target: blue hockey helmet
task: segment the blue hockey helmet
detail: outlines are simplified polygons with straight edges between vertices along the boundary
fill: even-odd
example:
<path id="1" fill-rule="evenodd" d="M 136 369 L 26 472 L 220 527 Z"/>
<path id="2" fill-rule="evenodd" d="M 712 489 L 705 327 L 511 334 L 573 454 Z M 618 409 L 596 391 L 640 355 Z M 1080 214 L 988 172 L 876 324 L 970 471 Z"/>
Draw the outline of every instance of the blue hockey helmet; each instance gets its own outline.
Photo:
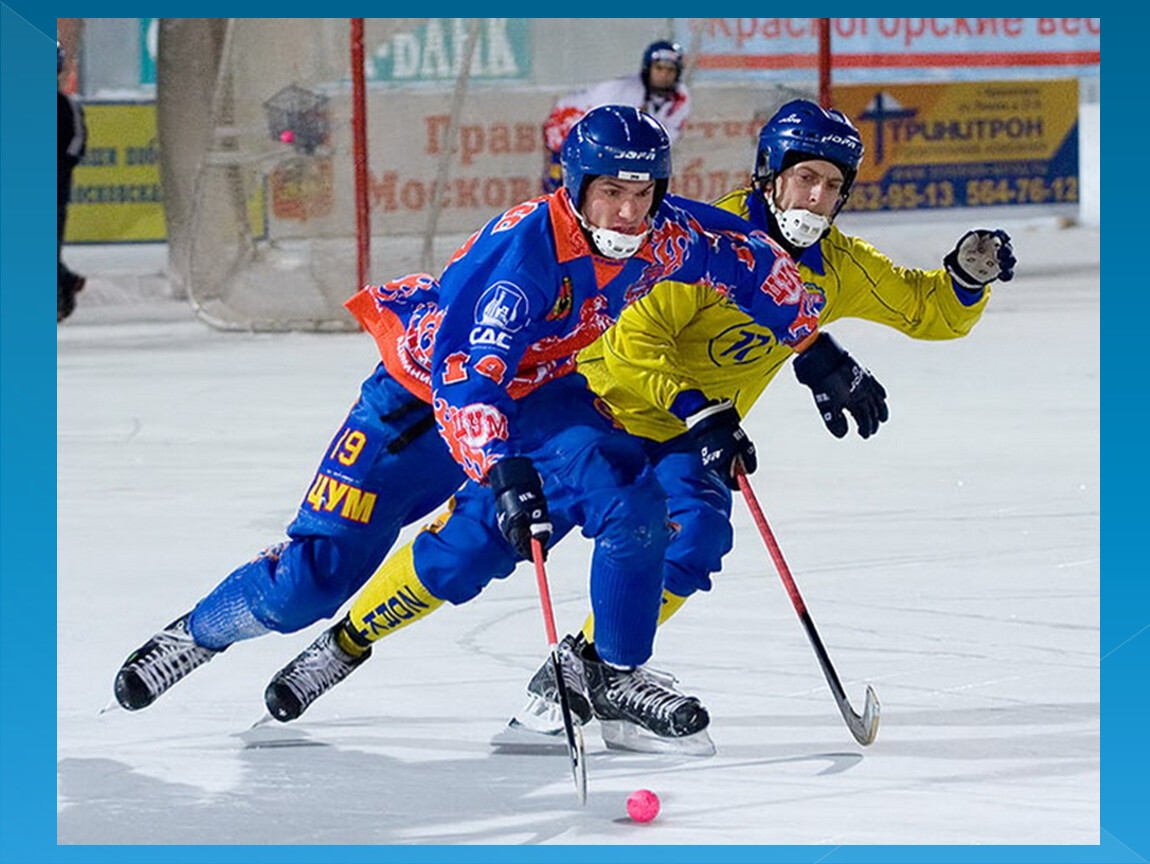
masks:
<path id="1" fill-rule="evenodd" d="M 656 181 L 655 196 L 651 213 L 656 210 L 666 192 L 672 172 L 671 145 L 666 131 L 656 119 L 632 106 L 608 105 L 595 108 L 585 114 L 571 129 L 564 141 L 560 157 L 564 187 L 575 209 L 581 207 L 587 183 L 599 176 L 610 176 L 625 180 Z"/>
<path id="2" fill-rule="evenodd" d="M 843 173 L 844 179 L 841 200 L 846 200 L 864 154 L 864 147 L 858 130 L 843 112 L 833 109 L 824 109 L 813 102 L 803 99 L 790 101 L 782 106 L 760 131 L 753 176 L 755 183 L 761 187 L 766 185 L 783 170 L 805 159 L 823 159 L 836 165 Z"/>
<path id="3" fill-rule="evenodd" d="M 648 45 L 643 54 L 641 72 L 643 82 L 645 87 L 649 87 L 649 74 L 652 64 L 656 62 L 672 62 L 676 67 L 676 84 L 680 80 L 683 69 L 684 50 L 677 42 L 659 40 Z"/>

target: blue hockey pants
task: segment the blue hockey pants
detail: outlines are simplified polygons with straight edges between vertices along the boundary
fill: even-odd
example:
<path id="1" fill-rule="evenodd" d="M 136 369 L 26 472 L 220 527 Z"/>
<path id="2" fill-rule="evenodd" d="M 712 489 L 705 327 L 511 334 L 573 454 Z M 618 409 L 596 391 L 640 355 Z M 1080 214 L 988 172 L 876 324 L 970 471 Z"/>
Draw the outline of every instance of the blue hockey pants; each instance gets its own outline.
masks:
<path id="1" fill-rule="evenodd" d="M 232 572 L 194 608 L 190 624 L 195 640 L 208 647 L 219 647 L 267 631 L 294 632 L 331 615 L 361 587 L 390 550 L 403 526 L 422 518 L 447 500 L 466 479 L 436 430 L 430 406 L 410 394 L 379 365 L 362 386 L 360 396 L 327 449 L 287 534 L 288 540 L 272 546 Z"/>
<path id="2" fill-rule="evenodd" d="M 553 559 L 563 554 L 554 544 L 577 525 L 594 543 L 588 592 L 596 618 L 596 646 L 603 659 L 622 665 L 640 665 L 650 658 L 662 592 L 662 564 L 669 533 L 664 494 L 644 454 L 641 442 L 617 428 L 581 376 L 572 374 L 545 385 L 519 401 L 518 434 L 521 455 L 530 457 L 544 481 L 544 491 L 554 531 L 550 548 Z M 494 498 L 490 489 L 470 482 L 458 493 L 452 514 L 438 530 L 421 532 L 413 547 L 416 571 L 426 588 L 437 597 L 458 605 L 473 598 L 493 579 L 507 577 L 521 559 L 496 527 Z"/>

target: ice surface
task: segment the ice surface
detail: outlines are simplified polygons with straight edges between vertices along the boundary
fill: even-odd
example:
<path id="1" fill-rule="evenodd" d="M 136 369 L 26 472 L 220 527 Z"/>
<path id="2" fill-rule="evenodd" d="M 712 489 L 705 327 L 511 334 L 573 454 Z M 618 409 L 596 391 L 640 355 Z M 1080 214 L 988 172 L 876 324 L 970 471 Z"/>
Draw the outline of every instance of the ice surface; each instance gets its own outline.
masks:
<path id="1" fill-rule="evenodd" d="M 1099 843 L 1100 231 L 1039 217 L 1008 222 L 1020 263 L 1016 281 L 997 287 L 986 317 L 966 340 L 928 344 L 862 321 L 835 324 L 835 334 L 887 386 L 892 417 L 875 438 L 835 440 L 823 430 L 806 390 L 784 372 L 746 421 L 761 456 L 753 483 L 824 642 L 857 709 L 870 682 L 884 705 L 877 742 L 860 749 L 842 723 L 807 639 L 742 501 L 735 502 L 736 545 L 711 593 L 696 596 L 659 634 L 654 665 L 670 670 L 709 706 L 718 755 L 705 759 L 608 752 L 589 726 L 589 802 L 578 807 L 565 757 L 498 754 L 488 741 L 523 703 L 523 687 L 545 654 L 546 642 L 533 575 L 527 565 L 467 606 L 446 609 L 380 643 L 372 660 L 295 723 L 247 730 L 260 717 L 266 680 L 322 628 L 238 644 L 141 713 L 99 712 L 110 700 L 114 673 L 128 652 L 189 607 L 235 565 L 282 536 L 319 458 L 376 357 L 367 335 L 222 334 L 196 321 L 186 305 L 151 292 L 146 302 L 111 302 L 99 284 L 58 333 L 58 842 L 74 844 L 1090 844 Z M 901 263 L 932 267 L 979 215 L 964 215 L 962 223 L 843 220 Z M 550 556 L 551 587 L 560 629 L 575 628 L 585 615 L 588 545 L 574 535 Z M 78 270 L 138 270 L 151 249 L 65 250 Z M 641 786 L 658 792 L 663 811 L 647 826 L 626 819 L 625 798 Z"/>

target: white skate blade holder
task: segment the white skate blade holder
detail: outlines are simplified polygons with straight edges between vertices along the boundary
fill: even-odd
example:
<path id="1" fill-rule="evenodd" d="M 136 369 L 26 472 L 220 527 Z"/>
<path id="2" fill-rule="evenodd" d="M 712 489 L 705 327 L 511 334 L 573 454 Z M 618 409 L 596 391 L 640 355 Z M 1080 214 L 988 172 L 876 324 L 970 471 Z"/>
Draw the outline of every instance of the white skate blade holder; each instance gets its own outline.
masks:
<path id="1" fill-rule="evenodd" d="M 564 733 L 564 726 L 561 706 L 538 695 L 529 693 L 528 703 L 508 722 L 508 728 L 519 728 L 542 735 L 557 736 Z M 578 725 L 584 725 L 577 716 L 573 716 L 573 721 Z"/>
<path id="2" fill-rule="evenodd" d="M 491 745 L 500 752 L 512 754 L 537 754 L 541 755 L 556 754 L 565 754 L 567 747 L 565 736 L 565 730 L 561 729 L 556 733 L 549 733 L 532 731 L 512 721 L 491 738 Z"/>
<path id="3" fill-rule="evenodd" d="M 531 753 L 566 753 L 565 731 L 560 706 L 556 703 L 551 703 L 531 693 L 528 702 L 523 709 L 510 719 L 507 725 L 492 737 L 491 745 L 506 752 Z"/>
<path id="4" fill-rule="evenodd" d="M 709 757 L 715 755 L 717 749 L 706 728 L 691 735 L 676 738 L 659 736 L 634 723 L 621 720 L 605 720 L 600 722 L 601 735 L 608 749 L 635 752 Z"/>

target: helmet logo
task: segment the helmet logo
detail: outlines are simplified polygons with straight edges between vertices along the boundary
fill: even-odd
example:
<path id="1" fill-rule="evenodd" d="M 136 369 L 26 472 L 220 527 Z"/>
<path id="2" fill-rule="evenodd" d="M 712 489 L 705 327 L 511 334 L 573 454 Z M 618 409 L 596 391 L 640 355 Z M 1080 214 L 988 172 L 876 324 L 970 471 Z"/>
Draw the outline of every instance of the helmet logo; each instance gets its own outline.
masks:
<path id="1" fill-rule="evenodd" d="M 621 170 L 616 174 L 619 179 L 634 181 L 648 181 L 652 178 L 648 172 L 640 172 Z"/>
<path id="2" fill-rule="evenodd" d="M 823 141 L 832 143 L 841 144 L 846 146 L 853 147 L 857 144 L 856 140 L 833 134 L 830 134 L 823 136 Z"/>

